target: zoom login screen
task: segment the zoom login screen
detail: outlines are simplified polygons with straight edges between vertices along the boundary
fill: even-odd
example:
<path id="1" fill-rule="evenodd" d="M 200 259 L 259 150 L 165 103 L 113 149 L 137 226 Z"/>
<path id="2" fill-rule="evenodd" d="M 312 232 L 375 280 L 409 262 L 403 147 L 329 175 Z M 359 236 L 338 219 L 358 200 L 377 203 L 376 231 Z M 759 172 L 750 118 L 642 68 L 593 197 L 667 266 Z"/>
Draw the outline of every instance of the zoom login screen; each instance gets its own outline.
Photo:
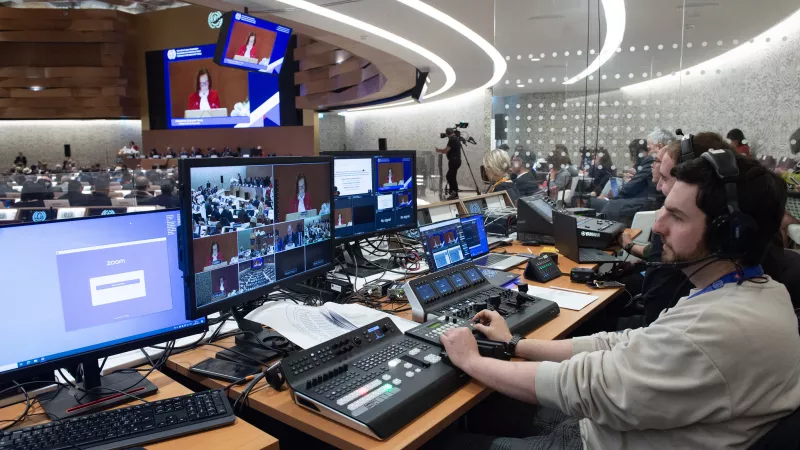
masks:
<path id="1" fill-rule="evenodd" d="M 186 305 L 182 271 L 178 263 L 178 210 L 69 220 L 0 228 L 0 247 L 6 257 L 0 259 L 0 271 L 3 277 L 3 294 L 0 298 L 0 310 L 7 319 L 0 329 L 0 340 L 14 345 L 5 345 L 0 353 L 0 372 L 122 342 L 143 338 L 192 325 L 198 321 L 186 320 Z"/>

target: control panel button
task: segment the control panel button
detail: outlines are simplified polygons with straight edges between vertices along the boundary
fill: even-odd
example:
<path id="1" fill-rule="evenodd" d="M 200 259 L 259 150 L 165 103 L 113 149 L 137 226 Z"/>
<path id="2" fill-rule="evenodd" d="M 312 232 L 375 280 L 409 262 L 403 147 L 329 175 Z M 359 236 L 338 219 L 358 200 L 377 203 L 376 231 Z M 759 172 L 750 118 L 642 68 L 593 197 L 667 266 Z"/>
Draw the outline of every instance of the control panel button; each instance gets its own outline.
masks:
<path id="1" fill-rule="evenodd" d="M 413 378 L 415 374 L 415 373 L 411 371 L 407 371 L 409 372 L 406 372 L 406 376 L 409 378 Z"/>
<path id="2" fill-rule="evenodd" d="M 406 363 L 402 366 L 407 369 L 411 369 L 413 367 L 412 364 L 407 362 L 408 363 Z"/>
<path id="3" fill-rule="evenodd" d="M 397 365 L 401 363 L 401 360 L 399 359 L 393 359 L 388 362 L 388 366 L 391 368 L 393 368 L 397 366 Z"/>
<path id="4" fill-rule="evenodd" d="M 385 381 L 389 381 L 392 377 L 390 375 L 386 374 L 385 373 L 382 377 L 383 380 Z"/>
<path id="5" fill-rule="evenodd" d="M 416 373 L 420 373 L 421 371 L 421 369 L 420 368 L 416 368 L 415 371 Z"/>
<path id="6" fill-rule="evenodd" d="M 396 378 L 392 380 L 392 383 L 395 385 L 400 385 L 402 382 L 402 380 L 398 378 Z"/>

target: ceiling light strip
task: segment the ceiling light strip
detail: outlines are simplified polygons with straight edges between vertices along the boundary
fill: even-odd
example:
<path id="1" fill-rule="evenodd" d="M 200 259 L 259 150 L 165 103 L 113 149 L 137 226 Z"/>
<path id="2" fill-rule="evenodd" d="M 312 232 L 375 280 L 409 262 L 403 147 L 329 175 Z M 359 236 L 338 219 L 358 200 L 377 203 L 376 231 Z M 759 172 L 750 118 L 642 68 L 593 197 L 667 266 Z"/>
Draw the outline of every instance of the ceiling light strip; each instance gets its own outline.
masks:
<path id="1" fill-rule="evenodd" d="M 595 60 L 584 70 L 574 77 L 567 80 L 562 84 L 571 85 L 580 80 L 597 71 L 609 60 L 613 57 L 617 48 L 622 44 L 626 26 L 626 13 L 624 0 L 601 0 L 606 21 L 606 38 L 603 47 Z"/>
<path id="2" fill-rule="evenodd" d="M 442 58 L 430 51 L 408 40 L 388 31 L 370 24 L 327 8 L 322 7 L 305 0 L 277 0 L 278 2 L 293 6 L 324 17 L 362 30 L 406 48 L 420 55 L 434 63 L 445 74 L 445 83 L 440 89 L 428 95 L 428 98 L 444 93 L 448 90 L 455 84 L 456 76 L 454 69 Z"/>
<path id="3" fill-rule="evenodd" d="M 451 28 L 471 41 L 484 51 L 493 61 L 493 77 L 478 89 L 483 89 L 493 86 L 499 82 L 507 69 L 507 63 L 499 52 L 489 42 L 472 30 L 451 16 L 419 0 L 396 0 L 434 19 Z"/>

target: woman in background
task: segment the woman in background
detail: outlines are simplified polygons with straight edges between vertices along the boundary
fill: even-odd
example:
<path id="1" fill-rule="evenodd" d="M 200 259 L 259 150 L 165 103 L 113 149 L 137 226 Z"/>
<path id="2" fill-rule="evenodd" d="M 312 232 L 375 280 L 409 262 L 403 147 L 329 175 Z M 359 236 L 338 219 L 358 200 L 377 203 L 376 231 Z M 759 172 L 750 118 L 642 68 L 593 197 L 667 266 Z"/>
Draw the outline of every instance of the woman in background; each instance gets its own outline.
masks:
<path id="1" fill-rule="evenodd" d="M 507 151 L 499 149 L 495 149 L 487 152 L 483 158 L 483 162 L 488 178 L 494 184 L 489 188 L 488 193 L 507 191 L 515 206 L 519 197 L 519 192 L 516 186 L 507 175 L 510 167 L 510 159 Z"/>
<path id="2" fill-rule="evenodd" d="M 220 108 L 220 100 L 217 91 L 211 89 L 213 85 L 210 73 L 207 68 L 201 68 L 198 72 L 196 78 L 196 90 L 189 97 L 187 110 L 207 110 Z"/>
<path id="3" fill-rule="evenodd" d="M 240 47 L 237 53 L 238 56 L 242 56 L 250 58 L 256 58 L 256 54 L 257 54 L 255 46 L 256 40 L 256 36 L 254 32 L 250 32 L 244 45 Z"/>
<path id="4" fill-rule="evenodd" d="M 588 174 L 592 179 L 592 191 L 590 195 L 595 196 L 600 196 L 606 184 L 610 178 L 616 176 L 616 170 L 612 169 L 613 163 L 608 152 L 601 148 L 602 149 L 597 150 L 593 165 L 588 172 Z"/>
<path id="5" fill-rule="evenodd" d="M 219 264 L 223 262 L 222 256 L 220 254 L 220 249 L 219 245 L 217 241 L 213 241 L 210 247 L 210 252 L 209 256 L 207 260 L 206 267 L 207 267 Z"/>

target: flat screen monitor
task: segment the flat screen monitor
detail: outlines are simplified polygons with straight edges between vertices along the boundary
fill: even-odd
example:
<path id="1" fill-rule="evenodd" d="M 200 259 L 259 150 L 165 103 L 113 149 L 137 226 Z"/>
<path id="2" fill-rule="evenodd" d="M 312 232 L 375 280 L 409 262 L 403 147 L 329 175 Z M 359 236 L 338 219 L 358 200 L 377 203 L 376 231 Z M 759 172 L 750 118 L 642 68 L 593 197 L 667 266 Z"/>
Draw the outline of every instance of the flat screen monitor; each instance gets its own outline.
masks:
<path id="1" fill-rule="evenodd" d="M 336 240 L 340 243 L 387 233 L 406 230 L 415 226 L 417 210 L 416 187 L 414 183 L 416 170 L 416 151 L 347 151 L 345 152 L 326 152 L 322 153 L 334 157 L 334 174 L 333 178 L 334 202 L 333 222 L 336 230 Z"/>
<path id="2" fill-rule="evenodd" d="M 287 27 L 241 13 L 233 11 L 229 11 L 222 16 L 223 23 L 219 35 L 214 60 L 218 65 L 242 69 L 253 70 L 271 74 L 278 74 L 281 70 L 289 41 L 293 30 Z"/>
<path id="3" fill-rule="evenodd" d="M 471 259 L 469 245 L 463 231 L 460 219 L 456 218 L 424 226 L 419 228 L 420 236 L 425 252 L 428 265 L 430 271 L 434 272 Z"/>
<path id="4" fill-rule="evenodd" d="M 281 125 L 279 84 L 278 77 L 258 72 L 240 70 L 219 66 L 213 60 L 216 44 L 210 44 L 191 47 L 175 48 L 149 53 L 146 57 L 150 117 L 154 128 L 160 127 L 173 129 L 194 128 L 255 128 Z"/>
<path id="5" fill-rule="evenodd" d="M 189 317 L 198 317 L 209 313 L 231 308 L 260 297 L 282 284 L 290 284 L 333 269 L 333 229 L 331 221 L 333 162 L 331 157 L 274 157 L 241 159 L 188 159 L 180 161 L 182 204 L 182 217 L 187 225 L 182 236 L 186 239 L 185 264 L 192 273 L 185 280 L 189 299 Z M 244 223 L 234 226 L 238 204 L 258 206 L 257 212 Z"/>
<path id="6" fill-rule="evenodd" d="M 0 354 L 0 382 L 87 361 L 202 332 L 207 328 L 204 317 L 187 321 L 183 274 L 179 265 L 178 233 L 180 216 L 178 211 L 157 211 L 129 215 L 86 218 L 39 223 L 12 225 L 0 228 L 0 246 L 14 258 L 0 258 L 0 270 L 14 280 L 5 284 L 6 293 L 1 300 L 3 313 L 9 318 L 0 329 L 0 337 L 6 344 Z"/>

